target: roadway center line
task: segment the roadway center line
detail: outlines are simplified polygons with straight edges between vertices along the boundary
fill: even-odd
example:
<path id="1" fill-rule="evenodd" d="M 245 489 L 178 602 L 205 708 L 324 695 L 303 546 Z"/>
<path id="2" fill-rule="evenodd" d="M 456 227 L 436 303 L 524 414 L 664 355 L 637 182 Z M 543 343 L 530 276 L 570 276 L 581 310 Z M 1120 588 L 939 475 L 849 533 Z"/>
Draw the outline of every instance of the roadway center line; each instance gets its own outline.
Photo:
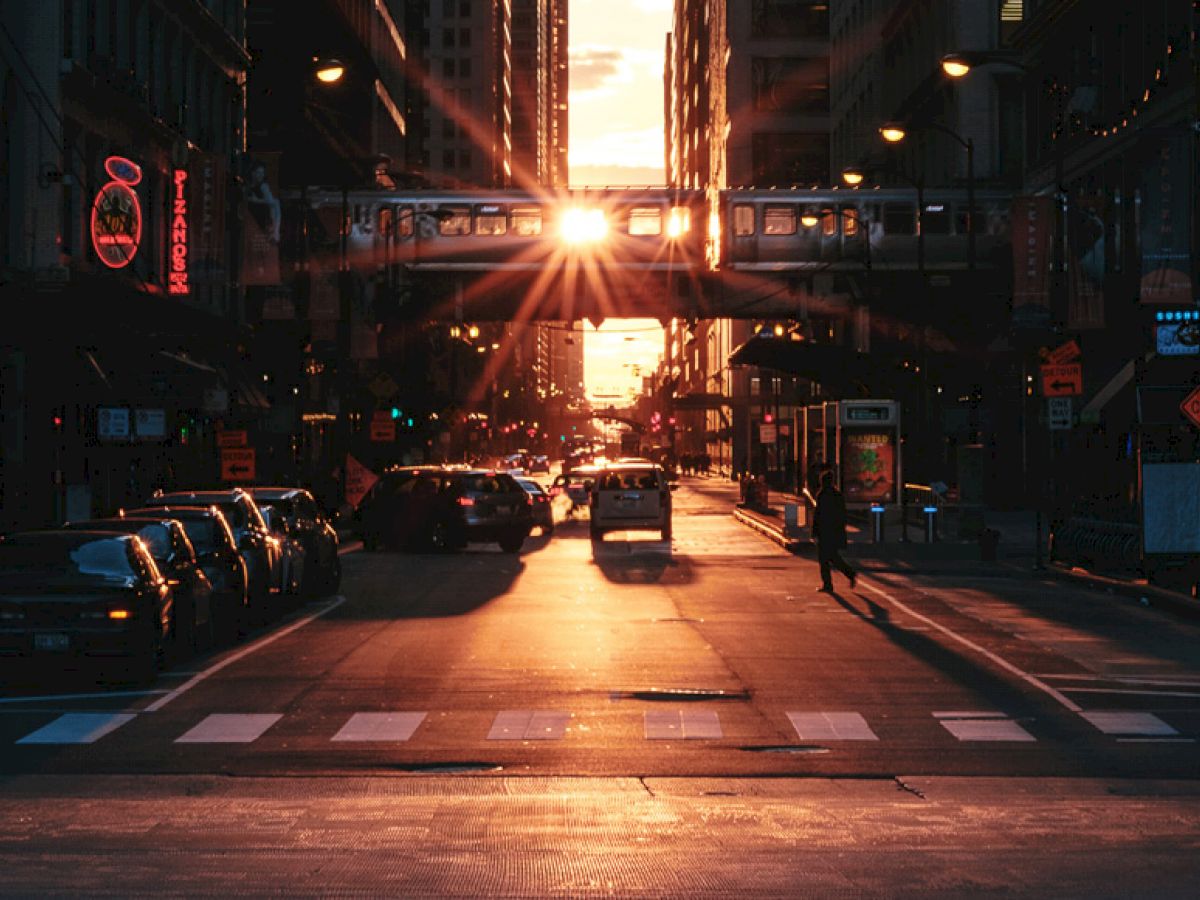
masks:
<path id="1" fill-rule="evenodd" d="M 300 620 L 247 646 L 197 674 L 174 690 L 145 707 L 141 712 L 153 712 L 159 710 L 175 699 L 222 669 L 242 659 L 265 646 L 299 629 L 325 615 L 345 602 L 345 597 L 340 595 L 336 599 L 323 608 Z"/>
<path id="2" fill-rule="evenodd" d="M 1015 675 L 1051 697 L 1070 712 L 1081 713 L 1083 708 L 1071 700 L 1062 693 L 1035 676 L 1026 672 L 998 655 L 930 618 L 919 613 L 885 591 L 869 583 L 864 578 L 860 583 L 862 587 L 882 597 L 898 609 L 936 629 L 957 642 L 979 653 L 998 666 Z"/>

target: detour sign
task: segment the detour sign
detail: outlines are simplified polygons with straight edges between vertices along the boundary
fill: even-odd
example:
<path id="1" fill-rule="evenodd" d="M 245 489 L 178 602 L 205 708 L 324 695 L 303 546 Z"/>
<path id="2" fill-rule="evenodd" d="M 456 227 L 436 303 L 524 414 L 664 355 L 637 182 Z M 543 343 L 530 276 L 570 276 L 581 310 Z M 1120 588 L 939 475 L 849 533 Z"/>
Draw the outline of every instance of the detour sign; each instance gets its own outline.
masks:
<path id="1" fill-rule="evenodd" d="M 346 463 L 346 483 L 345 498 L 354 508 L 358 507 L 364 497 L 379 479 L 372 471 L 358 461 L 351 455 L 347 454 Z"/>

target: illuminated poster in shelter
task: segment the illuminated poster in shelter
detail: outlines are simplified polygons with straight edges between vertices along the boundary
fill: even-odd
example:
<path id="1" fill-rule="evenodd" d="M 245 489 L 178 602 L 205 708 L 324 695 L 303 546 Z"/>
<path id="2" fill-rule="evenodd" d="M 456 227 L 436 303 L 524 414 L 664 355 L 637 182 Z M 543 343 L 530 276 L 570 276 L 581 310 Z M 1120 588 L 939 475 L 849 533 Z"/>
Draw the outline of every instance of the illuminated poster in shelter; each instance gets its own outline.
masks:
<path id="1" fill-rule="evenodd" d="M 277 184 L 279 153 L 265 153 L 247 158 L 243 175 L 243 199 L 242 283 L 255 286 L 280 284 L 280 253 L 281 205 L 273 185 Z"/>
<path id="2" fill-rule="evenodd" d="M 896 451 L 894 431 L 889 429 L 853 430 L 843 428 L 842 433 L 842 445 L 840 449 L 841 487 L 846 504 L 891 503 L 896 501 Z"/>

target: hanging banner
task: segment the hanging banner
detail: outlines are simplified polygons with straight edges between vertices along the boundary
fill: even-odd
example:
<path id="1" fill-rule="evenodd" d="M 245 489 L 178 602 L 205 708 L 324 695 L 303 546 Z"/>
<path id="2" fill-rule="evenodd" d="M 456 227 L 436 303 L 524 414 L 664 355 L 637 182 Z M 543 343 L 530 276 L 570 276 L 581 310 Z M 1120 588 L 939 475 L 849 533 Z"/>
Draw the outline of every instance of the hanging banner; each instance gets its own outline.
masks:
<path id="1" fill-rule="evenodd" d="M 226 173 L 222 160 L 212 155 L 194 152 L 191 157 L 188 169 L 190 260 L 190 280 L 193 286 L 218 285 L 225 283 L 227 252 L 225 242 Z"/>
<path id="2" fill-rule="evenodd" d="M 243 198 L 242 283 L 250 286 L 277 285 L 281 282 L 279 254 L 281 221 L 281 206 L 274 185 L 278 184 L 278 171 L 279 153 L 266 153 L 246 157 L 243 173 Z"/>
<path id="3" fill-rule="evenodd" d="M 1141 249 L 1142 272 L 1139 301 L 1144 305 L 1193 304 L 1190 245 L 1192 224 L 1191 136 L 1186 131 L 1162 137 L 1156 151 L 1145 164 L 1142 176 L 1139 238 Z"/>
<path id="4" fill-rule="evenodd" d="M 1069 330 L 1104 328 L 1104 297 L 1103 288 L 1106 264 L 1106 239 L 1110 205 L 1104 192 L 1077 192 L 1071 197 L 1067 223 L 1068 269 L 1068 295 L 1067 326 Z"/>
<path id="5" fill-rule="evenodd" d="M 1014 252 L 1014 277 L 1013 300 L 1014 317 L 1019 317 L 1017 311 L 1023 307 L 1043 307 L 1047 318 L 1049 313 L 1049 268 L 1052 240 L 1053 199 L 1049 196 L 1016 196 L 1012 202 L 1012 244 Z"/>

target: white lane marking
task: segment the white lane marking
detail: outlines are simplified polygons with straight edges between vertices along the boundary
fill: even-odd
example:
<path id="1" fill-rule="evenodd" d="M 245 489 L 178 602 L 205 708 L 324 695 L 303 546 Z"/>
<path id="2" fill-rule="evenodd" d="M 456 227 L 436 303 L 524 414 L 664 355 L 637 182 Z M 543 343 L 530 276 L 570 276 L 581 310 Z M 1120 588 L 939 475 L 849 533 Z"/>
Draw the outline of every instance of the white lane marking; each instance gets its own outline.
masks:
<path id="1" fill-rule="evenodd" d="M 89 744 L 110 733 L 135 718 L 135 714 L 127 713 L 68 713 L 16 741 L 17 744 Z"/>
<path id="2" fill-rule="evenodd" d="M 863 716 L 854 712 L 788 712 L 787 715 L 800 740 L 854 740 L 877 741 L 878 737 L 871 729 Z"/>
<path id="3" fill-rule="evenodd" d="M 141 712 L 155 712 L 225 667 L 229 666 L 267 645 L 299 629 L 325 615 L 345 602 L 345 597 L 340 595 L 323 608 L 304 618 L 245 647 L 201 672 L 169 693 L 145 707 Z"/>
<path id="4" fill-rule="evenodd" d="M 336 741 L 388 741 L 401 742 L 410 739 L 427 714 L 423 712 L 387 712 L 383 713 L 354 713 L 331 740 Z"/>
<path id="5" fill-rule="evenodd" d="M 570 716 L 569 712 L 552 710 L 517 710 L 513 711 L 502 711 L 497 714 L 487 737 L 488 740 L 554 740 L 563 738 Z"/>
<path id="6" fill-rule="evenodd" d="M 936 711 L 931 714 L 936 718 L 941 719 L 1007 719 L 1006 714 L 996 711 Z"/>
<path id="7" fill-rule="evenodd" d="M 1161 690 L 1146 690 L 1078 687 L 1062 687 L 1063 692 L 1078 693 L 1113 694 L 1125 695 L 1148 696 L 1191 697 L 1191 698 L 1200 697 L 1200 692 L 1196 692 Z"/>
<path id="8" fill-rule="evenodd" d="M 169 692 L 164 689 L 148 689 L 144 690 L 65 694 L 11 697 L 0 699 L 0 704 L 21 704 L 33 702 L 50 702 L 64 700 L 89 699 L 106 699 L 116 697 L 133 697 L 164 694 Z"/>
<path id="9" fill-rule="evenodd" d="M 995 742 L 1032 742 L 1037 740 L 1015 722 L 1002 718 L 977 718 L 959 719 L 941 718 L 939 723 L 960 741 Z"/>
<path id="10" fill-rule="evenodd" d="M 644 733 L 646 739 L 655 740 L 681 739 L 686 740 L 706 740 L 721 739 L 723 736 L 717 712 L 709 710 L 647 710 L 644 714 Z"/>
<path id="11" fill-rule="evenodd" d="M 282 718 L 282 714 L 211 714 L 183 735 L 176 739 L 175 743 L 248 743 L 255 740 Z"/>
<path id="12" fill-rule="evenodd" d="M 1088 711 L 1080 714 L 1088 721 L 1103 733 L 1114 735 L 1168 736 L 1178 735 L 1178 731 L 1156 716 L 1150 713 L 1133 711 Z"/>
<path id="13" fill-rule="evenodd" d="M 1004 659 L 997 654 L 958 634 L 949 628 L 917 612 L 887 592 L 871 584 L 864 578 L 861 583 L 861 587 L 882 597 L 898 609 L 934 628 L 954 640 L 981 654 L 996 665 L 1017 676 L 1039 690 L 1043 691 L 1068 710 L 1077 713 L 1081 712 L 1082 708 L 1056 689 Z"/>

